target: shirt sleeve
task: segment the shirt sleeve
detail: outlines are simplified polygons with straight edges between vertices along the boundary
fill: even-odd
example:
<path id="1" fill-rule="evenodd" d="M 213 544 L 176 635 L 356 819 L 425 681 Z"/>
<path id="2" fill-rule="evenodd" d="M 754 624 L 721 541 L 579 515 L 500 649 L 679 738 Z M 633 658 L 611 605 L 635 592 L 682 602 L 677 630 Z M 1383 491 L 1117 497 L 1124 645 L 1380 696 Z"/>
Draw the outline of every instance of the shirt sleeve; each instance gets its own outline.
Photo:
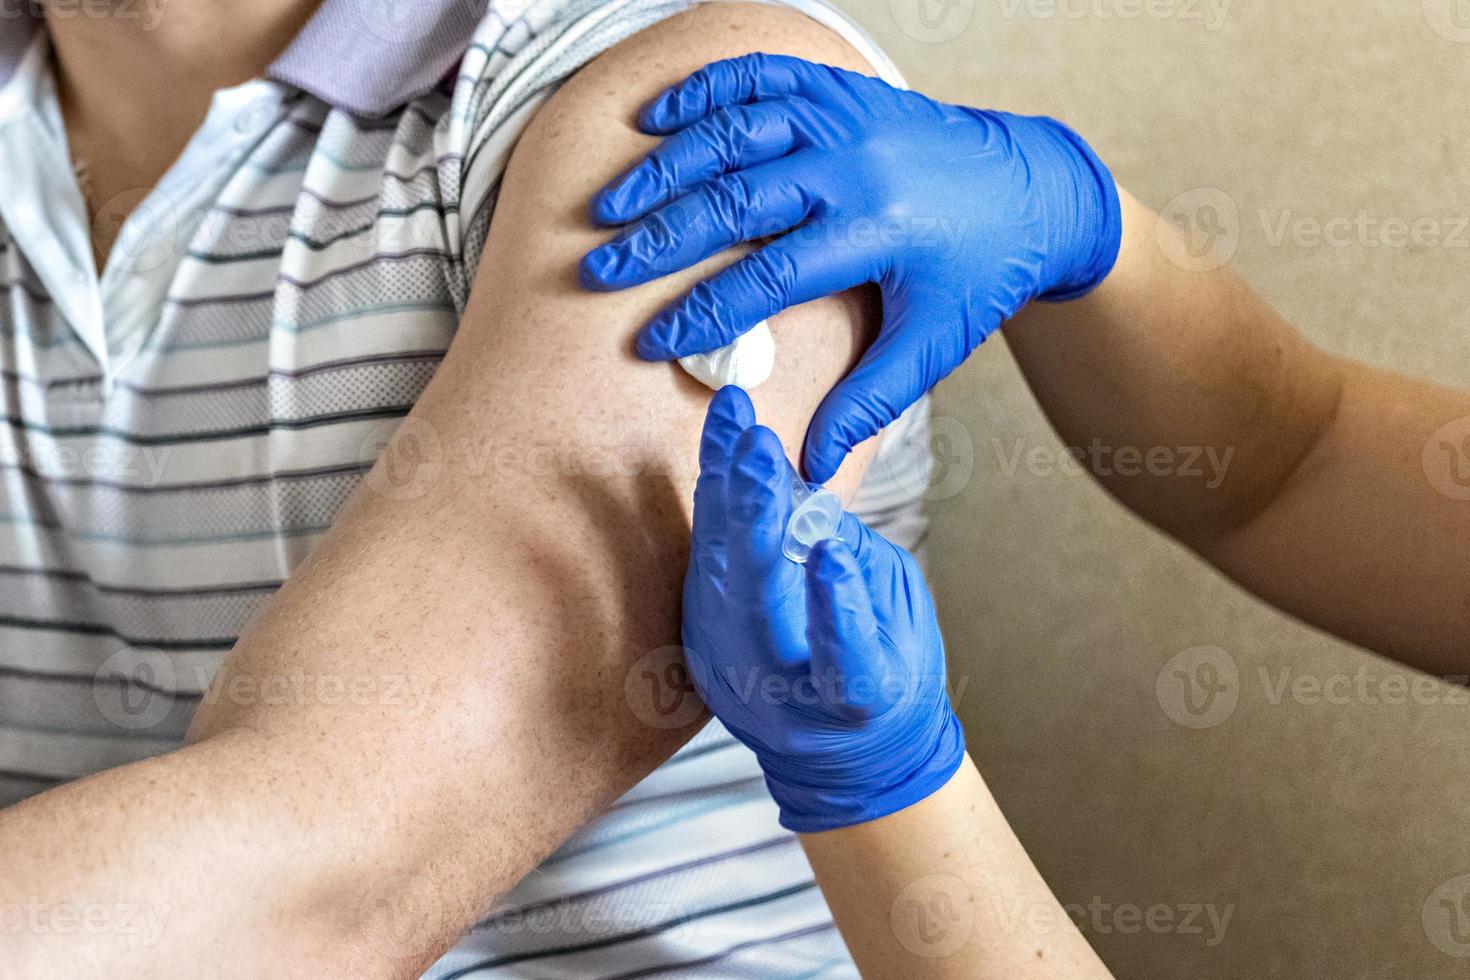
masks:
<path id="1" fill-rule="evenodd" d="M 606 49 L 650 25 L 692 6 L 690 0 L 533 0 L 529 5 L 511 0 L 495 0 L 478 29 L 453 82 L 449 115 L 440 132 L 440 185 L 452 209 L 451 234 L 465 285 L 474 282 L 505 166 L 516 143 L 537 110 L 565 79 Z"/>

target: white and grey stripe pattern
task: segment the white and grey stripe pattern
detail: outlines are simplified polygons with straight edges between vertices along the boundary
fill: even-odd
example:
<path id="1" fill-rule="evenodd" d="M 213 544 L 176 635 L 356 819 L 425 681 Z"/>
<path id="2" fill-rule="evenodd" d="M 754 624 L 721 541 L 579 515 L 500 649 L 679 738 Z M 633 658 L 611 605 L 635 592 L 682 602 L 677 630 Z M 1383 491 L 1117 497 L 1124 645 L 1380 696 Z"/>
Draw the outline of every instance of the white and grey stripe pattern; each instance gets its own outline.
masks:
<path id="1" fill-rule="evenodd" d="M 308 552 L 363 477 L 365 447 L 378 447 L 423 390 L 456 332 L 478 265 L 503 166 L 527 121 L 560 81 L 616 41 L 687 6 L 686 0 L 538 0 L 527 7 L 489 5 L 450 80 L 377 119 L 354 115 L 293 84 L 274 80 L 269 121 L 237 156 L 180 247 L 144 271 L 168 281 L 146 337 L 107 337 L 117 361 L 98 360 L 50 287 L 58 273 L 13 223 L 0 227 L 0 621 L 0 807 L 75 777 L 166 751 L 178 744 L 209 680 L 242 629 Z M 839 977 L 854 972 L 793 836 L 781 830 L 753 757 L 716 723 L 543 864 L 429 972 L 432 978 Z M 923 409 L 892 429 L 855 509 L 900 542 L 915 547 L 924 527 L 918 501 L 929 472 Z M 897 84 L 897 73 L 861 32 L 817 0 L 788 0 L 841 33 Z M 361 2 L 326 0 L 319 19 Z M 41 188 L 0 187 L 0 203 Z M 0 148 L 27 153 L 0 127 Z M 13 66 L 0 65 L 0 89 L 12 83 Z M 282 61 L 310 62 L 297 50 Z"/>

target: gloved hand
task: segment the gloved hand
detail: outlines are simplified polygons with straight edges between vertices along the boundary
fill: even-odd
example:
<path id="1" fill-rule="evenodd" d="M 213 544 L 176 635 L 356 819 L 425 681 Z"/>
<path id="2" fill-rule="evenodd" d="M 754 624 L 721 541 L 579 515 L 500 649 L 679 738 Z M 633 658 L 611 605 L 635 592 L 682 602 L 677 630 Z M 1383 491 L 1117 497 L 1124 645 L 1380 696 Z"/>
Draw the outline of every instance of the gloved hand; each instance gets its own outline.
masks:
<path id="1" fill-rule="evenodd" d="M 854 371 L 829 394 L 812 420 L 804 453 L 805 473 L 817 483 L 829 480 L 851 447 L 876 433 L 962 362 L 976 346 L 1031 299 L 1063 300 L 1078 297 L 1099 284 L 1115 263 L 1122 233 L 1118 191 L 1108 170 L 1082 139 L 1057 121 L 943 104 L 862 75 L 789 57 L 755 54 L 707 65 L 661 95 L 639 117 L 645 132 L 670 135 L 639 164 L 594 196 L 592 219 L 608 225 L 640 221 L 583 258 L 579 279 L 589 289 L 631 287 L 689 266 L 737 242 L 789 232 L 710 279 L 650 321 L 635 345 L 645 359 L 665 360 L 722 347 L 763 319 L 789 307 L 870 281 L 882 288 L 883 331 Z"/>
<path id="2" fill-rule="evenodd" d="M 923 799 L 945 784 L 964 758 L 964 736 L 947 698 L 943 643 L 926 583 L 913 557 L 845 514 L 839 540 L 818 543 L 804 567 L 785 558 L 780 545 L 791 508 L 790 465 L 774 432 L 756 424 L 750 400 L 743 390 L 729 385 L 717 393 L 708 411 L 700 452 L 701 472 L 696 486 L 692 554 L 684 591 L 684 643 L 691 677 L 709 708 L 759 759 L 785 827 L 802 833 L 827 830 L 882 817 Z"/>

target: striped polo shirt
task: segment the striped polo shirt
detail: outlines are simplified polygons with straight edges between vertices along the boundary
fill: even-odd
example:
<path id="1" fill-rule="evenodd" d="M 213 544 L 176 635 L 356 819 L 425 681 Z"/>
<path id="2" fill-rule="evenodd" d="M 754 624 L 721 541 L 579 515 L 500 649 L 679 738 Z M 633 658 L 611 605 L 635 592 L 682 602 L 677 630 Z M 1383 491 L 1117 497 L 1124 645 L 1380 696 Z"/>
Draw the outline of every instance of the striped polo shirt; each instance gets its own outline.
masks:
<path id="1" fill-rule="evenodd" d="M 44 29 L 35 15 L 0 10 L 0 297 L 0 383 L 6 417 L 0 432 L 0 807 L 65 781 L 176 748 L 214 672 L 244 627 L 320 538 L 437 368 L 469 299 L 507 156 L 532 114 L 563 79 L 611 44 L 689 5 L 680 0 L 327 0 L 264 77 L 216 94 L 205 121 L 175 165 L 129 213 L 100 277 L 93 266 L 86 206 L 69 160 Z M 430 970 L 429 977 L 836 977 L 854 972 L 794 837 L 780 828 L 753 756 L 716 723 L 568 842 Z M 918 544 L 929 455 L 923 406 L 890 430 L 853 509 L 902 544 Z M 896 84 L 897 71 L 859 30 L 818 0 L 785 0 L 838 31 Z M 118 202 L 96 202 L 103 221 Z"/>

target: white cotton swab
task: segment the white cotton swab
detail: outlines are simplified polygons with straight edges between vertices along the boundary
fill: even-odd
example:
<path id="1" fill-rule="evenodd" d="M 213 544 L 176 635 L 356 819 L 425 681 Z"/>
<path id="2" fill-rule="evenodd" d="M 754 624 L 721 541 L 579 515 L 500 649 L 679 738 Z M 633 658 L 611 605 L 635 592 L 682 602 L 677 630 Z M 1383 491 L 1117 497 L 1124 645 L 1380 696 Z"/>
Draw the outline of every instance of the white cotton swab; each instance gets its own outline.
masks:
<path id="1" fill-rule="evenodd" d="M 774 365 L 775 343 L 767 321 L 763 320 L 730 344 L 709 352 L 687 356 L 679 359 L 680 366 L 694 378 L 714 391 L 726 385 L 733 384 L 750 391 L 769 378 Z"/>

